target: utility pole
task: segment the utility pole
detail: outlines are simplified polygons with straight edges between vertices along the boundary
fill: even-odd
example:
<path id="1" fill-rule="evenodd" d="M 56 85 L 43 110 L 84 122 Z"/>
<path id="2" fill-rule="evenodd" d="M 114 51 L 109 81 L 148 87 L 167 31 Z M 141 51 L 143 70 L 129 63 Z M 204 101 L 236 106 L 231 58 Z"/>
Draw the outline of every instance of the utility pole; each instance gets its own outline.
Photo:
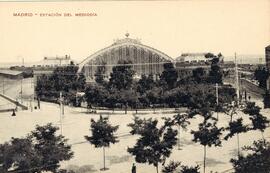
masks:
<path id="1" fill-rule="evenodd" d="M 2 88 L 3 86 L 2 90 L 3 88 L 3 94 L 5 94 L 5 79 L 3 77 L 3 83 Z"/>
<path id="2" fill-rule="evenodd" d="M 61 107 L 62 111 L 62 115 L 64 119 L 64 111 L 65 113 L 64 108 L 64 102 L 63 104 L 64 100 L 64 97 L 62 95 L 62 100 L 61 104 L 62 108 Z"/>
<path id="3" fill-rule="evenodd" d="M 21 80 L 20 96 L 21 98 L 21 103 L 23 103 L 22 94 L 23 96 L 23 89 L 22 85 L 23 81 L 23 77 Z"/>
<path id="4" fill-rule="evenodd" d="M 34 88 L 34 78 L 32 78 L 31 81 L 31 88 Z"/>
<path id="5" fill-rule="evenodd" d="M 64 104 L 62 102 L 62 114 L 64 118 L 64 112 L 65 112 L 64 108 Z"/>
<path id="6" fill-rule="evenodd" d="M 60 106 L 60 124 L 61 136 L 63 134 L 62 123 L 62 92 L 60 92 L 60 96 L 59 100 Z"/>
<path id="7" fill-rule="evenodd" d="M 218 98 L 219 100 L 218 95 L 218 83 L 216 83 L 216 101 L 217 111 L 216 109 L 217 113 L 217 121 L 219 119 L 218 114 L 218 110 L 219 102 Z"/>
<path id="8" fill-rule="evenodd" d="M 32 113 L 33 111 L 32 100 L 32 96 L 30 96 L 30 107 Z"/>
<path id="9" fill-rule="evenodd" d="M 240 96 L 239 89 L 239 81 L 238 70 L 237 57 L 235 52 L 235 70 L 236 84 L 235 89 L 236 87 L 237 101 L 237 106 L 239 106 L 239 100 Z"/>

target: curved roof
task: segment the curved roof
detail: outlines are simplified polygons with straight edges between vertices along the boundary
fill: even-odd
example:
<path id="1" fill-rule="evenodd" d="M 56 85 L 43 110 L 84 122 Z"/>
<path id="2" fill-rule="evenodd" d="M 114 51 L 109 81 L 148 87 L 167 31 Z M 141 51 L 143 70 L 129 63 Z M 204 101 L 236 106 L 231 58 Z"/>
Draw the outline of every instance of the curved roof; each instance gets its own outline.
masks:
<path id="1" fill-rule="evenodd" d="M 120 39 L 122 40 L 117 40 L 110 46 L 104 48 L 98 51 L 84 59 L 79 65 L 79 71 L 80 73 L 82 69 L 86 63 L 102 54 L 106 53 L 106 52 L 119 47 L 128 45 L 129 46 L 133 46 L 139 48 L 145 49 L 155 53 L 159 55 L 167 60 L 171 61 L 172 62 L 175 60 L 171 58 L 171 57 L 164 53 L 160 51 L 149 46 L 144 45 L 140 43 L 140 41 L 135 39 L 131 39 L 127 37 L 128 38 Z"/>

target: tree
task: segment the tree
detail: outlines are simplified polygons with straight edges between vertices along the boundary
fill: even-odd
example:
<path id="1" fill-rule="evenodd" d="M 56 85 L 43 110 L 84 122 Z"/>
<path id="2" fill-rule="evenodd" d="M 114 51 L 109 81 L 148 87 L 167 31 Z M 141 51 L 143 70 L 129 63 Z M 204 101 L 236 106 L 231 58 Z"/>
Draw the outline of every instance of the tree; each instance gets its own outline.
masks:
<path id="1" fill-rule="evenodd" d="M 243 110 L 244 113 L 250 115 L 251 116 L 255 115 L 260 114 L 260 110 L 261 108 L 259 106 L 255 105 L 255 102 L 248 102 L 247 101 L 246 106 Z"/>
<path id="2" fill-rule="evenodd" d="M 269 123 L 269 120 L 266 118 L 268 117 L 266 117 L 261 114 L 257 114 L 255 115 L 250 117 L 250 119 L 252 122 L 252 130 L 259 130 L 261 131 L 263 140 L 264 140 L 264 134 L 263 134 Z"/>
<path id="3" fill-rule="evenodd" d="M 263 133 L 270 121 L 264 116 L 260 113 L 260 107 L 255 105 L 255 102 L 247 102 L 247 106 L 246 107 L 243 111 L 244 113 L 249 114 L 250 117 L 248 118 L 252 121 L 252 125 L 251 130 L 260 130 L 262 134 L 262 138 L 264 139 L 264 137 Z"/>
<path id="4" fill-rule="evenodd" d="M 190 110 L 190 115 L 200 115 L 204 118 L 204 122 L 205 122 L 209 119 L 213 119 L 215 120 L 212 115 L 212 111 L 214 111 L 215 110 L 216 102 L 215 96 L 212 94 L 206 94 L 203 92 L 200 91 L 194 94 L 193 95 L 189 104 L 190 105 L 188 105 L 191 111 Z"/>
<path id="5" fill-rule="evenodd" d="M 248 151 L 248 154 L 245 156 L 240 156 L 239 158 L 235 159 L 231 159 L 231 164 L 232 162 L 235 172 L 236 173 L 256 173 L 254 172 L 263 173 L 269 173 L 270 171 L 270 143 L 263 140 L 258 140 L 260 141 L 254 141 L 252 146 L 245 147 L 242 149 Z"/>
<path id="6" fill-rule="evenodd" d="M 156 86 L 156 84 L 154 80 L 153 75 L 151 74 L 147 76 L 143 74 L 141 77 L 141 78 L 138 82 L 137 91 L 142 94 L 149 90 L 150 90 Z"/>
<path id="7" fill-rule="evenodd" d="M 237 110 L 238 108 L 236 104 L 225 104 L 224 108 L 225 110 L 224 109 L 225 114 L 229 115 L 230 117 L 230 122 L 234 121 L 233 120 L 233 116 L 237 115 Z"/>
<path id="8" fill-rule="evenodd" d="M 215 83 L 222 84 L 222 71 L 219 65 L 219 58 L 215 56 L 216 57 L 212 58 L 211 67 L 211 69 L 209 73 L 209 82 L 215 84 Z"/>
<path id="9" fill-rule="evenodd" d="M 187 167 L 189 166 L 181 166 L 181 170 L 180 173 L 200 173 L 199 169 L 201 168 L 197 165 L 196 166 L 192 167 L 194 166 Z"/>
<path id="10" fill-rule="evenodd" d="M 92 136 L 85 136 L 85 139 L 95 146 L 97 148 L 103 148 L 103 163 L 104 167 L 100 170 L 105 170 L 109 169 L 105 167 L 105 147 L 110 147 L 111 142 L 113 144 L 114 144 L 118 142 L 117 138 L 114 133 L 116 132 L 119 127 L 120 126 L 114 126 L 110 124 L 109 123 L 109 118 L 107 117 L 102 117 L 100 114 L 100 118 L 96 121 L 93 119 L 91 119 L 91 128 Z"/>
<path id="11" fill-rule="evenodd" d="M 171 161 L 168 165 L 163 167 L 162 172 L 163 173 L 200 173 L 199 171 L 200 167 L 197 165 L 195 167 L 191 166 L 191 167 L 183 165 L 182 166 L 180 162 L 177 162 Z M 179 171 L 178 168 L 178 167 L 180 167 Z"/>
<path id="12" fill-rule="evenodd" d="M 12 138 L 10 142 L 4 144 L 0 144 L 0 168 L 1 172 L 8 172 L 11 168 L 14 172 L 29 173 L 33 173 L 50 172 L 57 173 L 59 167 L 60 167 L 59 163 L 62 161 L 72 159 L 73 153 L 71 150 L 71 146 L 67 144 L 67 140 L 61 135 L 57 135 L 55 134 L 59 127 L 55 127 L 50 124 L 48 124 L 44 126 L 37 126 L 35 130 L 30 133 L 26 138 Z"/>
<path id="13" fill-rule="evenodd" d="M 41 98 L 44 97 L 50 97 L 55 96 L 56 98 L 56 91 L 54 87 L 54 81 L 51 80 L 50 76 L 48 76 L 44 74 L 42 75 L 38 78 L 37 79 L 37 84 L 35 88 L 35 91 L 37 95 L 37 97 Z"/>
<path id="14" fill-rule="evenodd" d="M 204 77 L 205 74 L 204 69 L 200 67 L 198 68 L 197 68 L 192 71 L 192 76 L 196 83 L 200 83 L 204 82 L 205 75 Z"/>
<path id="15" fill-rule="evenodd" d="M 71 90 L 77 90 L 78 85 L 77 81 L 78 79 L 77 70 L 78 72 L 78 66 L 73 65 L 69 65 L 69 66 L 62 67 L 58 67 L 54 70 L 52 75 L 50 76 L 50 80 L 54 81 L 53 82 L 53 85 L 56 91 L 59 91 L 68 92 Z"/>
<path id="16" fill-rule="evenodd" d="M 41 172 L 41 167 L 40 169 L 42 158 L 38 154 L 35 149 L 34 150 L 33 144 L 30 138 L 12 138 L 10 142 L 10 143 L 1 144 L 0 147 L 0 171 L 3 172 L 8 172 L 9 169 L 13 169 L 15 171 L 19 171 L 23 173 L 28 173 Z"/>
<path id="17" fill-rule="evenodd" d="M 227 110 L 225 109 L 228 105 L 229 103 L 230 105 L 235 101 L 236 95 L 236 89 L 230 86 L 226 85 L 221 85 L 218 89 L 218 99 L 219 103 L 218 103 L 222 108 L 222 110 L 220 111 L 224 112 Z"/>
<path id="18" fill-rule="evenodd" d="M 266 89 L 266 83 L 269 76 L 269 72 L 266 68 L 262 67 L 258 67 L 255 71 L 254 73 L 255 81 L 256 79 L 259 83 L 259 87 Z"/>
<path id="19" fill-rule="evenodd" d="M 160 101 L 162 96 L 161 97 L 161 92 L 162 92 L 160 88 L 156 87 L 153 88 L 145 93 L 146 97 L 148 100 L 149 101 L 148 106 L 153 108 L 154 110 L 155 113 L 155 104 L 156 104 Z"/>
<path id="20" fill-rule="evenodd" d="M 130 61 L 120 60 L 118 63 L 118 65 L 113 67 L 112 70 L 112 74 L 111 72 L 110 77 L 108 85 L 109 88 L 115 88 L 119 90 L 124 89 L 130 89 L 132 85 L 133 79 L 133 77 L 135 73 L 130 64 L 133 63 Z"/>
<path id="21" fill-rule="evenodd" d="M 266 90 L 264 96 L 263 94 L 263 98 L 264 108 L 270 108 L 270 94 L 268 90 Z"/>
<path id="22" fill-rule="evenodd" d="M 214 54 L 209 52 L 210 53 L 205 54 L 205 58 L 214 58 L 216 56 Z"/>
<path id="23" fill-rule="evenodd" d="M 248 129 L 247 125 L 243 125 L 243 120 L 244 119 L 240 118 L 234 121 L 229 122 L 229 126 L 225 128 L 225 129 L 229 131 L 229 133 L 223 138 L 226 140 L 227 140 L 232 137 L 236 134 L 237 135 L 237 139 L 238 153 L 238 157 L 240 157 L 240 153 L 239 140 L 239 134 L 242 133 L 247 132 L 248 130 Z"/>
<path id="24" fill-rule="evenodd" d="M 84 96 L 89 107 L 92 107 L 92 105 L 97 105 L 95 106 L 101 105 L 103 106 L 106 101 L 107 98 L 109 94 L 105 87 L 100 85 L 91 85 L 87 87 L 85 91 L 85 96 Z"/>
<path id="25" fill-rule="evenodd" d="M 60 170 L 55 173 L 76 173 L 72 170 L 70 170 L 60 169 Z"/>
<path id="26" fill-rule="evenodd" d="M 102 62 L 100 66 L 97 66 L 97 68 L 95 74 L 95 79 L 96 83 L 103 85 L 104 83 L 104 78 L 106 71 L 106 62 Z"/>
<path id="27" fill-rule="evenodd" d="M 124 105 L 125 109 L 125 114 L 127 114 L 127 110 L 128 106 L 132 107 L 132 108 L 136 107 L 136 105 L 138 102 L 138 93 L 135 91 L 131 89 L 126 89 L 128 90 L 120 90 L 119 94 L 119 98 L 118 103 L 122 103 L 120 104 Z"/>
<path id="28" fill-rule="evenodd" d="M 222 53 L 218 53 L 217 57 L 219 58 L 223 57 Z"/>
<path id="29" fill-rule="evenodd" d="M 178 77 L 178 74 L 173 64 L 171 63 L 166 63 L 163 65 L 164 69 L 164 70 L 161 75 L 160 79 L 161 83 L 165 83 L 168 87 L 170 89 L 172 89 L 175 85 L 177 81 Z"/>
<path id="30" fill-rule="evenodd" d="M 77 73 L 78 71 L 78 66 L 72 65 L 68 65 L 70 66 L 59 67 L 55 68 L 52 74 L 50 75 L 43 75 L 37 79 L 37 85 L 35 89 L 36 92 L 38 97 L 47 101 L 55 101 L 59 96 L 59 92 L 62 92 L 64 97 L 69 102 L 70 102 L 70 98 L 74 98 L 76 94 L 77 91 L 84 91 L 85 87 L 86 81 L 85 77 L 83 73 Z"/>
<path id="31" fill-rule="evenodd" d="M 170 161 L 168 165 L 164 166 L 163 165 L 162 172 L 163 173 L 174 173 L 181 164 L 182 163 L 178 162 Z"/>
<path id="32" fill-rule="evenodd" d="M 210 147 L 214 145 L 215 146 L 221 146 L 221 141 L 220 137 L 222 134 L 223 128 L 218 128 L 216 125 L 216 121 L 213 122 L 213 123 L 205 121 L 204 122 L 199 124 L 199 128 L 197 131 L 193 131 L 192 129 L 191 134 L 195 135 L 194 136 L 193 140 L 194 142 L 198 142 L 202 145 L 204 146 L 204 167 L 204 173 L 205 173 L 206 167 L 206 147 L 208 146 Z"/>
<path id="33" fill-rule="evenodd" d="M 153 164 L 156 168 L 157 173 L 158 173 L 158 167 L 159 163 L 164 163 L 165 161 L 170 155 L 174 145 L 175 145 L 177 140 L 176 136 L 178 131 L 172 129 L 172 123 L 171 119 L 166 119 L 164 123 L 162 124 L 160 128 L 157 127 L 158 123 L 158 120 L 150 118 L 148 119 L 140 119 L 135 116 L 134 123 L 127 125 L 133 129 L 129 132 L 133 135 L 138 135 L 140 136 L 135 145 L 127 150 L 130 153 L 135 156 L 136 162 L 140 163 L 144 163 Z"/>
<path id="34" fill-rule="evenodd" d="M 36 151 L 41 158 L 41 163 L 42 171 L 47 171 L 56 172 L 60 165 L 59 166 L 60 161 L 68 160 L 72 158 L 73 157 L 73 153 L 71 150 L 71 145 L 68 145 L 67 142 L 68 141 L 64 136 L 60 135 L 56 136 L 56 131 L 60 129 L 59 128 L 54 126 L 50 123 L 48 125 L 42 126 L 37 125 L 35 130 L 31 132 L 31 138 L 33 142 L 34 147 Z"/>
<path id="35" fill-rule="evenodd" d="M 105 101 L 106 105 L 104 106 L 108 106 L 108 107 L 113 109 L 114 112 L 114 108 L 117 107 L 118 104 L 120 99 L 120 91 L 118 89 L 114 88 L 113 88 L 109 90 L 109 93 L 106 99 L 106 103 Z"/>
<path id="36" fill-rule="evenodd" d="M 178 127 L 178 150 L 180 150 L 180 134 L 181 128 L 185 130 L 186 130 L 187 126 L 191 123 L 188 121 L 188 115 L 186 114 L 182 114 L 178 113 L 180 114 L 174 115 L 173 119 L 174 118 L 175 125 L 176 123 Z"/>
<path id="37" fill-rule="evenodd" d="M 86 83 L 86 79 L 84 74 L 83 73 L 79 73 L 77 79 L 77 88 L 76 89 L 80 91 L 84 91 Z"/>

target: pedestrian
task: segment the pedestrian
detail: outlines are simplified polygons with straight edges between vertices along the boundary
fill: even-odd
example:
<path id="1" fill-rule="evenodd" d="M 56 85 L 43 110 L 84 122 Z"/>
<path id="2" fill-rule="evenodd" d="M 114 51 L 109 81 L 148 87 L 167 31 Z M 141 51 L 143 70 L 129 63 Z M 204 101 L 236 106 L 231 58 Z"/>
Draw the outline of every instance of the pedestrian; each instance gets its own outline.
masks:
<path id="1" fill-rule="evenodd" d="M 13 108 L 12 116 L 16 116 L 15 110 Z"/>
<path id="2" fill-rule="evenodd" d="M 132 173 L 136 173 L 136 167 L 134 162 L 132 168 Z"/>

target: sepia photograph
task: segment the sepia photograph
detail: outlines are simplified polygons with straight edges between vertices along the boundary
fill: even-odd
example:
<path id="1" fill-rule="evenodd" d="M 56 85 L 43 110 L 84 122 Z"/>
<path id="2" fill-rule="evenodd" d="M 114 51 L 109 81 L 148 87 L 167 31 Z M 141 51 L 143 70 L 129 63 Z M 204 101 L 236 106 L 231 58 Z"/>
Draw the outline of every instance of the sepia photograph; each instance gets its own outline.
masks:
<path id="1" fill-rule="evenodd" d="M 270 173 L 270 0 L 147 0 L 130 1 L 126 0 L 62 1 L 0 1 L 0 173 Z"/>

